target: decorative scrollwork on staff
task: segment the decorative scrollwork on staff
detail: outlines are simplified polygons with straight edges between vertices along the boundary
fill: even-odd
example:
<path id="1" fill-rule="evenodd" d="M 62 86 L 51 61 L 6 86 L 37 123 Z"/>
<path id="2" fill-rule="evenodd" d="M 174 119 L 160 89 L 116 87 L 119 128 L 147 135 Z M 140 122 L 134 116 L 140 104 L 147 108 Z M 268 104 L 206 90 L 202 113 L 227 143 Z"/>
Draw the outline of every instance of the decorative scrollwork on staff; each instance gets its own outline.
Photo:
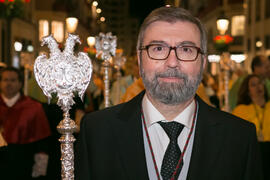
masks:
<path id="1" fill-rule="evenodd" d="M 58 130 L 62 135 L 59 140 L 61 143 L 61 160 L 62 168 L 61 175 L 63 180 L 74 180 L 74 157 L 73 144 L 75 140 L 74 136 L 72 135 L 77 129 L 75 122 L 69 117 L 69 111 L 74 103 L 74 93 L 78 93 L 81 99 L 82 99 L 86 89 L 88 86 L 91 78 L 92 70 L 92 64 L 90 59 L 85 52 L 79 52 L 77 58 L 74 54 L 74 47 L 76 43 L 80 43 L 79 36 L 71 34 L 69 34 L 66 40 L 65 48 L 63 52 L 58 48 L 58 44 L 52 35 L 47 36 L 43 38 L 41 46 L 47 44 L 49 48 L 50 52 L 50 56 L 48 59 L 45 55 L 37 56 L 34 66 L 34 72 L 36 80 L 46 96 L 50 99 L 52 98 L 52 94 L 57 94 L 58 99 L 57 104 L 63 111 L 63 115 L 64 119 L 61 121 L 57 127 Z"/>

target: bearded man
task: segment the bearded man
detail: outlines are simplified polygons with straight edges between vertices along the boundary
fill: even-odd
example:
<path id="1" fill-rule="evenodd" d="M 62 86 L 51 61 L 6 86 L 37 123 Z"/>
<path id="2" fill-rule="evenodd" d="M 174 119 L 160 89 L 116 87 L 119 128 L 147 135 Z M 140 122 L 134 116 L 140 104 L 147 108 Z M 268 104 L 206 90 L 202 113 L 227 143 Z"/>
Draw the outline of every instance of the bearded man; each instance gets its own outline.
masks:
<path id="1" fill-rule="evenodd" d="M 214 108 L 203 102 L 195 93 L 202 79 L 202 73 L 206 64 L 207 40 L 206 32 L 201 22 L 187 11 L 181 8 L 171 7 L 162 7 L 153 11 L 144 21 L 140 30 L 137 45 L 138 63 L 145 88 L 143 92 L 128 102 L 86 115 L 82 120 L 75 168 L 76 174 L 75 178 L 82 180 L 102 180 L 106 179 L 129 180 L 154 180 L 158 179 L 169 180 L 173 179 L 206 180 L 242 180 L 261 179 L 261 171 L 256 132 L 254 125 L 232 115 Z"/>

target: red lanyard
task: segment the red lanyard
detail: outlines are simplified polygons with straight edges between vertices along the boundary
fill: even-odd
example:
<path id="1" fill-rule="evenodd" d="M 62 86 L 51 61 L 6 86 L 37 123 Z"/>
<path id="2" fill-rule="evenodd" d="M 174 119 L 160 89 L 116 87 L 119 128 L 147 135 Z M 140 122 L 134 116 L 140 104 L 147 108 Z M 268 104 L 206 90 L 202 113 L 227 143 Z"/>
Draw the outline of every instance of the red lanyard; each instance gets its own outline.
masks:
<path id="1" fill-rule="evenodd" d="M 190 129 L 188 137 L 185 144 L 184 148 L 182 152 L 179 160 L 175 170 L 172 176 L 171 180 L 174 180 L 178 169 L 179 168 L 182 161 L 188 145 L 194 128 L 195 120 L 197 117 L 197 101 L 195 104 L 195 109 L 193 118 L 192 123 L 191 129 Z M 141 109 L 141 114 L 144 126 L 144 128 L 146 133 L 148 144 L 149 145 L 152 157 L 155 169 L 155 170 L 158 180 L 160 180 L 160 177 L 156 162 L 154 155 L 153 150 L 150 139 L 146 125 L 144 115 L 142 107 Z"/>

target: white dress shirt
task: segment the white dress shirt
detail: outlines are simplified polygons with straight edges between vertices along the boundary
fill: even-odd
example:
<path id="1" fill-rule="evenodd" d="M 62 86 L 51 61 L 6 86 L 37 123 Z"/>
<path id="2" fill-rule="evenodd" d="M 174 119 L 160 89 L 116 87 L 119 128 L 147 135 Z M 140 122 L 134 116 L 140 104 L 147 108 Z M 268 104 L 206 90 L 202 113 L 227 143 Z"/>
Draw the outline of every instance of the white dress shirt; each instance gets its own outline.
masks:
<path id="1" fill-rule="evenodd" d="M 147 97 L 146 93 L 142 102 L 142 106 L 146 125 L 154 155 L 159 173 L 160 173 L 163 157 L 169 143 L 169 139 L 166 133 L 161 126 L 157 123 L 158 121 L 169 122 L 165 118 L 153 105 Z M 184 127 L 181 133 L 178 138 L 178 144 L 182 153 L 192 125 L 192 121 L 195 115 L 196 115 L 195 110 L 196 105 L 194 100 L 179 114 L 172 120 L 180 123 L 184 125 Z M 193 133 L 189 143 L 189 147 L 184 155 L 183 162 L 183 167 L 179 177 L 184 173 L 185 178 L 186 177 L 189 165 L 194 136 L 194 132 Z M 194 130 L 195 132 L 195 127 Z"/>
<path id="2" fill-rule="evenodd" d="M 7 98 L 2 94 L 1 95 L 2 98 L 5 103 L 8 107 L 12 107 L 17 101 L 20 97 L 20 93 L 18 92 L 15 96 L 9 99 Z"/>

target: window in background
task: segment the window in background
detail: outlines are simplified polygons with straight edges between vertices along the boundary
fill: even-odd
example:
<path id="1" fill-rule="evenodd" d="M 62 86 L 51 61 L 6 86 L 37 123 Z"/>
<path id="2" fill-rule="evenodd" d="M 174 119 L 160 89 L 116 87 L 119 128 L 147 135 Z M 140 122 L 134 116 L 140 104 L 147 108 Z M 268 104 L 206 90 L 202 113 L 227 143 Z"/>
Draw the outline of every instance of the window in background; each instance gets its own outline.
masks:
<path id="1" fill-rule="evenodd" d="M 261 0 L 257 0 L 255 1 L 256 5 L 256 11 L 255 9 L 256 13 L 255 12 L 256 15 L 256 21 L 259 21 L 261 18 L 261 7 L 260 9 L 261 5 Z"/>
<path id="2" fill-rule="evenodd" d="M 232 36 L 243 36 L 245 31 L 245 16 L 243 15 L 236 15 L 238 16 L 233 16 L 232 18 L 231 33 Z"/>
<path id="3" fill-rule="evenodd" d="M 39 40 L 41 41 L 44 36 L 48 36 L 49 34 L 49 25 L 48 20 L 39 20 Z"/>
<path id="4" fill-rule="evenodd" d="M 58 42 L 60 43 L 63 42 L 64 38 L 64 23 L 60 21 L 52 21 L 51 26 L 51 31 L 54 37 L 57 41 Z"/>
<path id="5" fill-rule="evenodd" d="M 248 3 L 248 21 L 247 19 L 249 25 L 251 22 L 251 12 L 252 14 L 251 9 L 251 4 L 252 6 L 251 1 L 252 0 L 249 0 Z"/>
<path id="6" fill-rule="evenodd" d="M 265 16 L 266 18 L 270 18 L 270 0 L 265 0 Z"/>

